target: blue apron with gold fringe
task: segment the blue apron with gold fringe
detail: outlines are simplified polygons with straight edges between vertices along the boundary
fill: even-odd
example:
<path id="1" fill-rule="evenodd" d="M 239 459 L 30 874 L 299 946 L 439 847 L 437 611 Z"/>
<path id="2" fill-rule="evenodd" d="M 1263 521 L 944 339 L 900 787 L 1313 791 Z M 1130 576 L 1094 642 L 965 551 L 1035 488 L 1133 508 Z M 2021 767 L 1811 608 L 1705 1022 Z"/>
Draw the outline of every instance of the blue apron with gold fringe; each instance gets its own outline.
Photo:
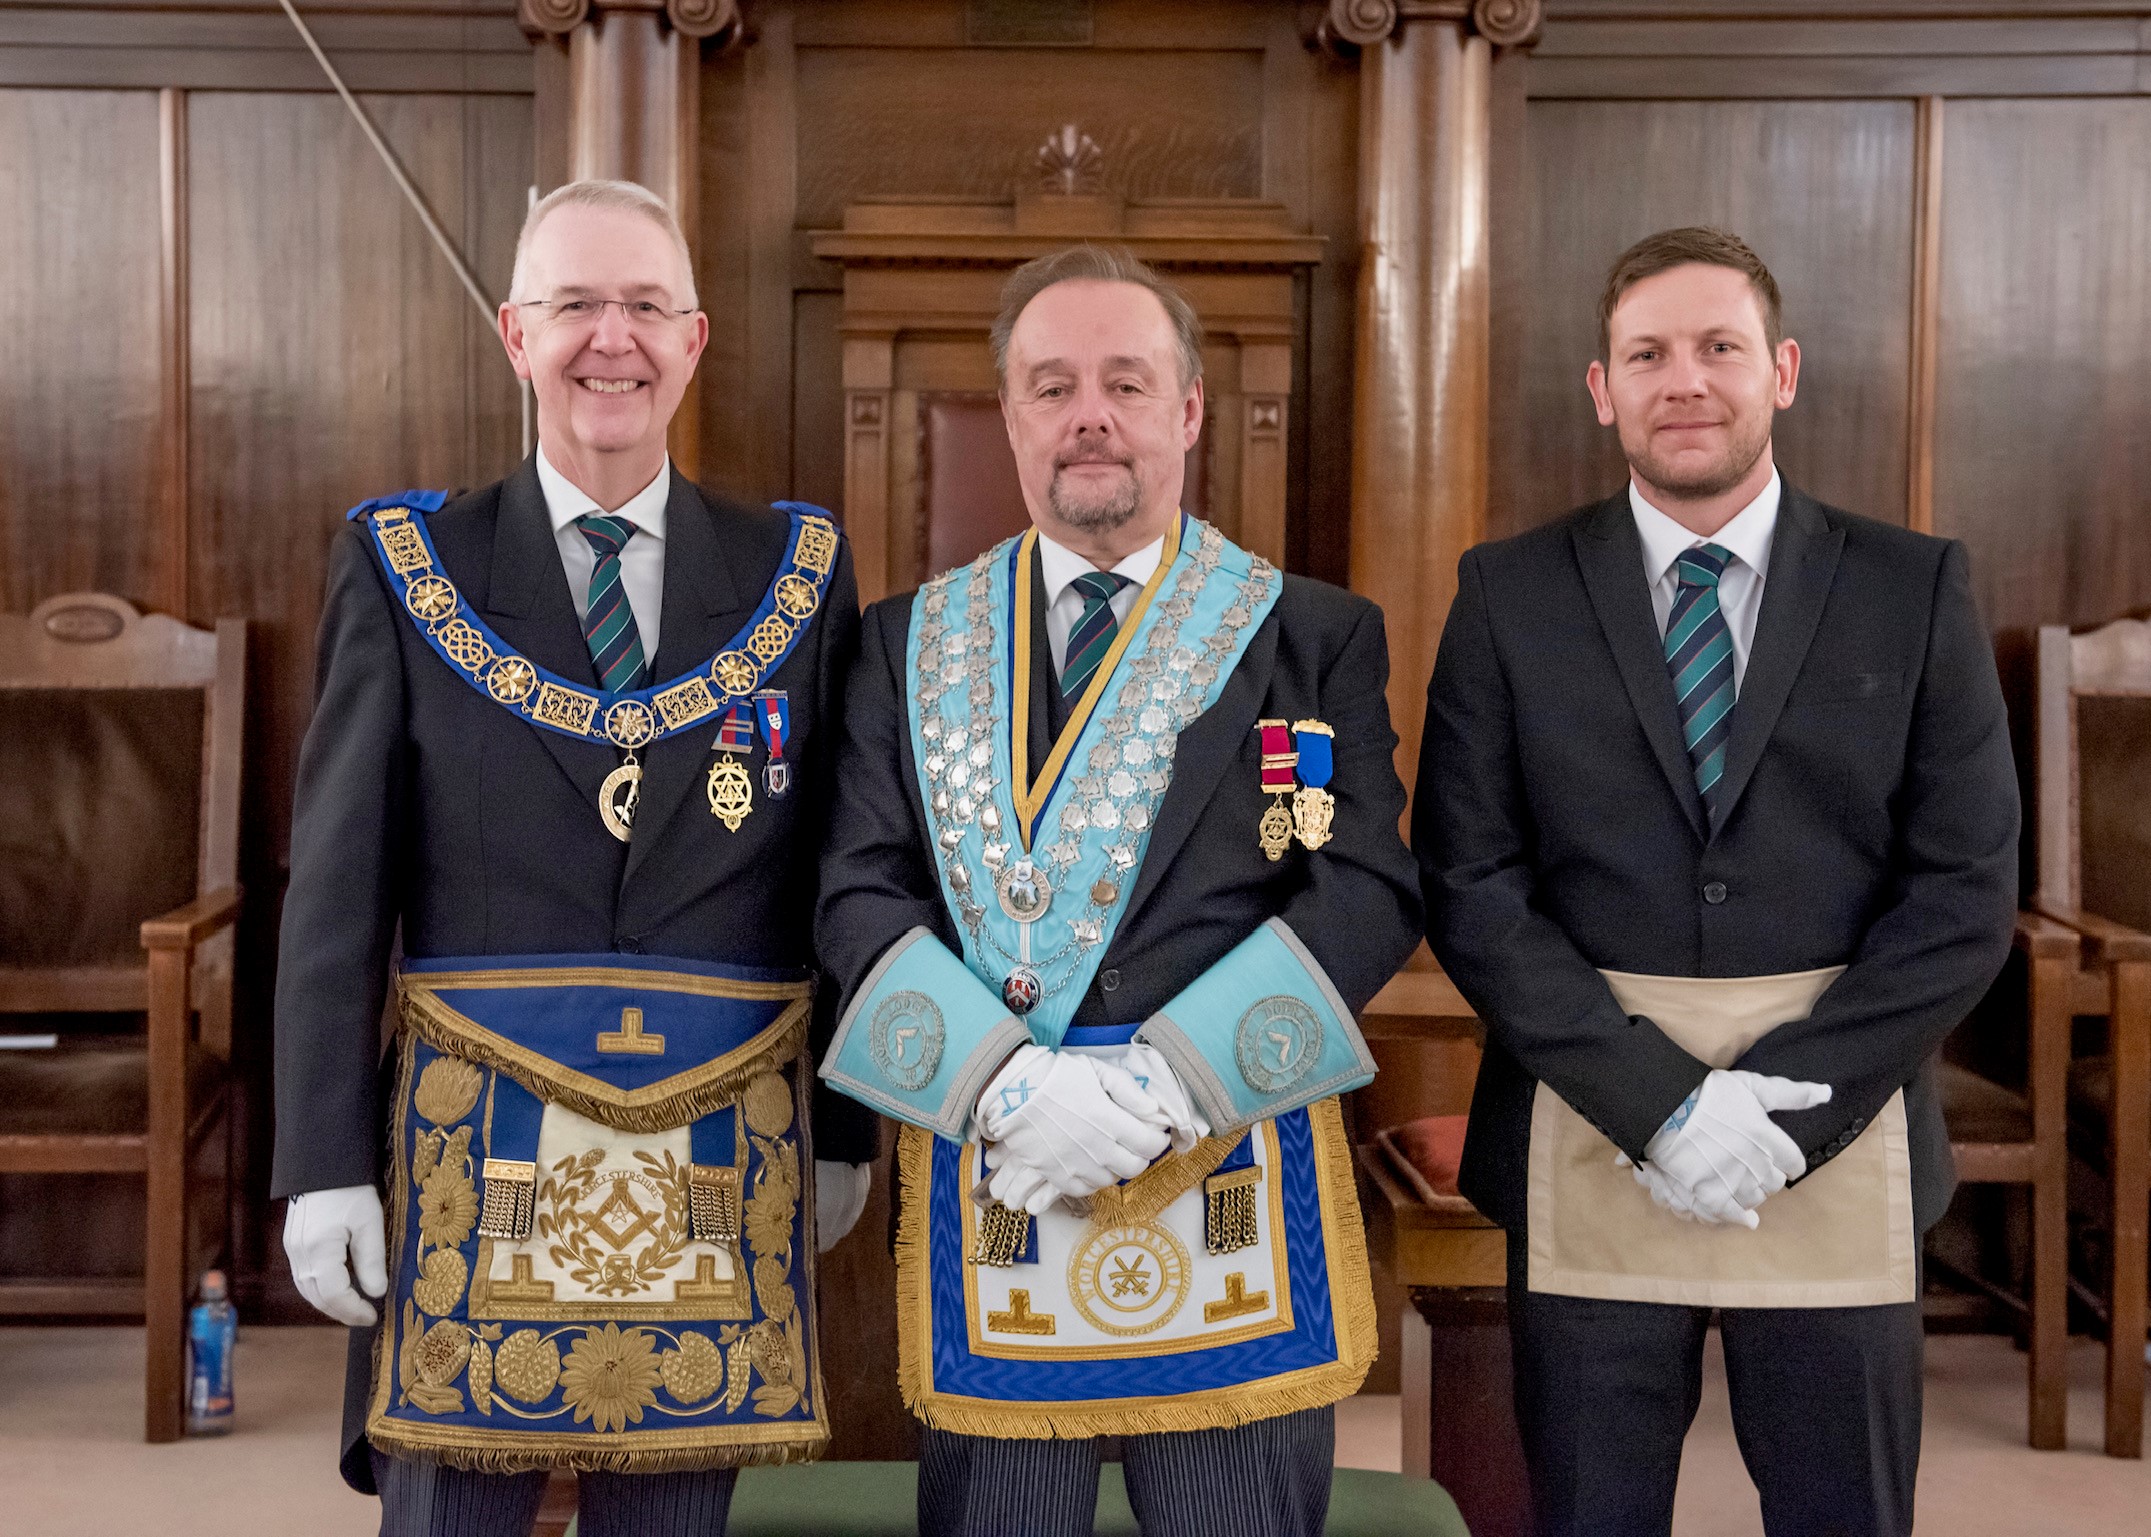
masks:
<path id="1" fill-rule="evenodd" d="M 676 959 L 606 955 L 411 960 L 399 980 L 401 1029 L 390 1191 L 391 1281 L 366 1434 L 381 1449 L 495 1472 L 544 1467 L 642 1472 L 794 1460 L 818 1454 L 828 1435 L 815 1339 L 806 1082 L 801 1066 L 813 985 L 804 974 Z"/>
<path id="2" fill-rule="evenodd" d="M 966 1140 L 971 1102 L 1011 1047 L 1029 1041 L 1074 1051 L 1120 1054 L 1139 1027 L 1072 1032 L 1069 1023 L 1124 913 L 1170 780 L 1178 732 L 1213 704 L 1277 595 L 1277 572 L 1206 525 L 1184 517 L 1034 784 L 1027 770 L 1032 534 L 1008 542 L 920 590 L 906 660 L 912 743 L 944 898 L 963 936 L 960 961 L 921 930 L 898 941 L 858 991 L 822 1071 L 836 1086 L 909 1122 L 900 1137 L 899 1346 L 904 1397 L 925 1421 L 943 1429 L 1002 1437 L 1069 1437 L 1217 1427 L 1331 1402 L 1354 1391 L 1374 1356 L 1372 1304 L 1349 1155 L 1334 1097 L 1234 1123 L 1184 1155 L 1168 1153 L 1140 1177 L 1094 1195 L 1080 1214 L 1063 1202 L 1034 1220 L 975 1195 L 987 1175 L 978 1141 Z"/>

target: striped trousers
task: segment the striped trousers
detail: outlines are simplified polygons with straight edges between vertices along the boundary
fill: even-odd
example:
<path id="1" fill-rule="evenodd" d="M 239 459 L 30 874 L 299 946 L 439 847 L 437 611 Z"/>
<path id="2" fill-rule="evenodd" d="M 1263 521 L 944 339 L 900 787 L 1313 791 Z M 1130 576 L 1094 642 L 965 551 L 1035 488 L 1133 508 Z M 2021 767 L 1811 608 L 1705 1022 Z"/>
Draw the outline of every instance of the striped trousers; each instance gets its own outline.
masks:
<path id="1" fill-rule="evenodd" d="M 381 1537 L 529 1537 L 548 1477 L 543 1471 L 508 1474 L 476 1472 L 374 1452 L 370 1456 L 382 1504 Z M 587 1473 L 578 1476 L 579 1537 L 723 1537 L 737 1469 L 645 1474 Z"/>
<path id="2" fill-rule="evenodd" d="M 1123 1470 L 1131 1506 L 1146 1537 L 1319 1537 L 1325 1526 L 1334 1454 L 1334 1410 L 1325 1406 L 1224 1429 L 1123 1437 Z M 1019 1440 L 964 1435 L 923 1427 L 921 1436 L 918 1506 L 920 1537 L 1091 1537 L 1102 1454 L 1097 1440 Z"/>

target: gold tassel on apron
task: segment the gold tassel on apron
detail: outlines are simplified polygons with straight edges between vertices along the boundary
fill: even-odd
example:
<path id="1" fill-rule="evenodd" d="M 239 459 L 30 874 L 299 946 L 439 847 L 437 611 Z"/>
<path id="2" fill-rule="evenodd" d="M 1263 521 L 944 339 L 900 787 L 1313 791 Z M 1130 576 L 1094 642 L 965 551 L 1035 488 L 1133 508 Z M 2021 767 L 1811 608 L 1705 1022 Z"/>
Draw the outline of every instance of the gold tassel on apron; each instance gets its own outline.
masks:
<path id="1" fill-rule="evenodd" d="M 1909 1136 L 1901 1090 L 1848 1148 L 1799 1183 L 1768 1197 L 1758 1211 L 1759 1229 L 1686 1221 L 1657 1206 L 1629 1169 L 1618 1165 L 1616 1147 L 1542 1081 L 1536 1090 L 1529 1150 L 1529 1286 L 1532 1291 L 1593 1298 L 1721 1307 L 1840 1307 L 1912 1302 L 1916 1296 L 1918 1240 L 1911 1202 Z M 1729 1068 L 1777 1025 L 1806 1018 L 1843 966 L 1775 976 L 1731 979 L 1663 977 L 1601 971 L 1624 1012 L 1647 1017 L 1686 1051 L 1715 1068 Z"/>

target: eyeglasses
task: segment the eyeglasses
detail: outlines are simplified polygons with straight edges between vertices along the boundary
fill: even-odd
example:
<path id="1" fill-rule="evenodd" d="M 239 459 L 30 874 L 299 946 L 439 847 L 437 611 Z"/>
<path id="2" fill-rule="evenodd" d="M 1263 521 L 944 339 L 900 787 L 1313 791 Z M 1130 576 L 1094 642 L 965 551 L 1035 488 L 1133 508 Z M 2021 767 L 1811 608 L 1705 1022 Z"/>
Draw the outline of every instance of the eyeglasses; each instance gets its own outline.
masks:
<path id="1" fill-rule="evenodd" d="M 637 300 L 603 299 L 579 296 L 552 300 L 519 301 L 515 307 L 542 311 L 547 325 L 579 329 L 596 327 L 607 308 L 617 307 L 624 322 L 635 332 L 647 334 L 661 332 L 677 321 L 693 315 L 694 309 L 674 310 L 649 299 Z"/>

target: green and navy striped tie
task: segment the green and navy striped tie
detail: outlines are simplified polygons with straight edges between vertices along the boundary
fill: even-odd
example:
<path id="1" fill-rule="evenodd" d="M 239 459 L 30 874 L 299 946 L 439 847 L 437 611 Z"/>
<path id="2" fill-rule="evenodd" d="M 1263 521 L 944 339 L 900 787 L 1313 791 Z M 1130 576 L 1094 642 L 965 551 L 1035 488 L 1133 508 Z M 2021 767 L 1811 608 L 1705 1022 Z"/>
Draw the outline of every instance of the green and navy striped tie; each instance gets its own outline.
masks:
<path id="1" fill-rule="evenodd" d="M 578 527 L 594 553 L 595 562 L 589 585 L 584 630 L 600 686 L 610 693 L 631 690 L 641 685 L 645 659 L 636 621 L 623 584 L 620 555 L 626 543 L 638 532 L 635 524 L 626 519 L 593 513 L 576 519 Z"/>
<path id="2" fill-rule="evenodd" d="M 1723 776 L 1736 689 L 1732 639 L 1720 606 L 1719 582 L 1732 553 L 1717 544 L 1705 544 L 1682 553 L 1677 563 L 1678 588 L 1668 620 L 1664 649 L 1677 700 L 1684 740 L 1707 817 L 1715 819 L 1716 790 Z"/>
<path id="3" fill-rule="evenodd" d="M 1113 572 L 1090 571 L 1077 576 L 1070 585 L 1083 597 L 1085 607 L 1068 640 L 1060 685 L 1062 698 L 1072 703 L 1079 698 L 1116 640 L 1117 620 L 1110 602 L 1116 593 L 1129 584 L 1131 579 Z"/>

